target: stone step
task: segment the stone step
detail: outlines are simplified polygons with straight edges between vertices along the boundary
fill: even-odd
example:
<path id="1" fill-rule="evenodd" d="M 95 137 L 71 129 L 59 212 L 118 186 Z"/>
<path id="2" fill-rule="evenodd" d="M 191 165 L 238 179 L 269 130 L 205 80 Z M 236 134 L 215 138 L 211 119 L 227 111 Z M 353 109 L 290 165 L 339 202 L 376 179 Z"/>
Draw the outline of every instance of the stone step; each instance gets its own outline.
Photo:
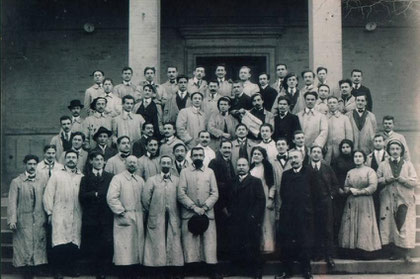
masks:
<path id="1" fill-rule="evenodd" d="M 414 258 L 414 263 L 411 264 L 407 264 L 401 260 L 397 261 L 382 260 L 366 261 L 345 260 L 339 259 L 335 260 L 336 266 L 333 270 L 329 270 L 324 262 L 312 262 L 312 270 L 314 274 L 420 274 L 420 258 Z M 270 261 L 265 263 L 263 274 L 266 275 L 270 275 L 281 274 L 284 269 L 282 265 L 279 261 Z M 2 274 L 17 274 L 19 271 L 12 266 L 10 259 L 2 259 L 1 270 L 2 268 Z M 194 270 L 190 270 L 187 272 L 187 276 L 203 276 L 203 275 L 207 269 L 205 265 L 199 265 Z M 88 270 L 90 266 L 88 263 L 82 263 L 80 269 L 82 275 L 91 275 Z M 229 270 L 230 263 L 226 262 L 219 263 L 219 267 L 222 272 Z M 297 275 L 299 272 L 299 266 L 296 262 L 294 269 Z M 114 276 L 117 272 L 115 267 L 112 273 Z M 45 268 L 48 274 L 48 265 Z"/>

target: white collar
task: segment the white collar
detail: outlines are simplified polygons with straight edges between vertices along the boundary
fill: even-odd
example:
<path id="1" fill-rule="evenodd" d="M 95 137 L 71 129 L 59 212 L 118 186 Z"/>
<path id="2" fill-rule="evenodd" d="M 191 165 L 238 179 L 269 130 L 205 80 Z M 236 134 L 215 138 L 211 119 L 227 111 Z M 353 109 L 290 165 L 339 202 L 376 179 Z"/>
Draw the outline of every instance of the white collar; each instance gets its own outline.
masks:
<path id="1" fill-rule="evenodd" d="M 195 77 L 194 76 L 193 81 L 196 85 L 197 84 L 200 82 L 201 84 L 202 80 L 203 79 L 199 80 Z"/>
<path id="2" fill-rule="evenodd" d="M 285 116 L 281 116 L 279 112 L 279 117 L 282 119 L 287 116 L 288 112 L 287 110 L 284 115 Z"/>
<path id="3" fill-rule="evenodd" d="M 292 168 L 294 169 L 292 170 L 296 173 L 300 172 L 302 168 L 302 166 L 297 169 Z"/>
<path id="4" fill-rule="evenodd" d="M 98 173 L 100 177 L 101 176 L 103 171 L 101 168 L 101 170 L 97 170 L 93 168 L 92 171 L 92 172 L 94 175 L 98 175 Z"/>
<path id="5" fill-rule="evenodd" d="M 268 84 L 264 85 L 266 86 L 261 86 L 262 89 L 264 89 L 268 87 Z"/>
<path id="6" fill-rule="evenodd" d="M 318 169 L 319 170 L 321 165 L 321 161 L 315 162 L 311 161 L 312 167 L 315 168 L 315 165 Z"/>

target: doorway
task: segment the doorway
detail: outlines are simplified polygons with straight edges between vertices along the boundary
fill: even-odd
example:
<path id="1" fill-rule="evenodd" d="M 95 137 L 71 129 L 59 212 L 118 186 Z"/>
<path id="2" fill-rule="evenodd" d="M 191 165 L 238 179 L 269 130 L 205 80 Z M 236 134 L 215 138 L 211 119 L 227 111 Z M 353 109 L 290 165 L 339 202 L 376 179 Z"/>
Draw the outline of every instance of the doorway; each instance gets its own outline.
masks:
<path id="1" fill-rule="evenodd" d="M 216 78 L 215 74 L 216 66 L 221 63 L 225 63 L 227 73 L 226 78 L 234 80 L 239 79 L 238 75 L 239 71 L 242 66 L 248 66 L 251 70 L 251 81 L 254 83 L 258 83 L 258 77 L 259 73 L 263 72 L 267 72 L 267 56 L 196 56 L 196 65 L 200 65 L 204 67 L 206 71 L 206 75 L 205 79 L 208 80 L 214 79 Z"/>

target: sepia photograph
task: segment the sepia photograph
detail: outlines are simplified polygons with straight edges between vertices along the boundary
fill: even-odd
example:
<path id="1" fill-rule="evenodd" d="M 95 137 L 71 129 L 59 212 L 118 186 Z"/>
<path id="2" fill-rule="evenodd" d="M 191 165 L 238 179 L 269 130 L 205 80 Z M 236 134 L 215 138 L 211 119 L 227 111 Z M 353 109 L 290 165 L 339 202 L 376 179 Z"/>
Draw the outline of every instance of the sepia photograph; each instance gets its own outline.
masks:
<path id="1" fill-rule="evenodd" d="M 319 279 L 420 279 L 420 17 L 420 0 L 2 0 L 1 7 L 1 279 L 31 278 L 212 279 L 232 278 L 279 279 L 294 278 Z"/>

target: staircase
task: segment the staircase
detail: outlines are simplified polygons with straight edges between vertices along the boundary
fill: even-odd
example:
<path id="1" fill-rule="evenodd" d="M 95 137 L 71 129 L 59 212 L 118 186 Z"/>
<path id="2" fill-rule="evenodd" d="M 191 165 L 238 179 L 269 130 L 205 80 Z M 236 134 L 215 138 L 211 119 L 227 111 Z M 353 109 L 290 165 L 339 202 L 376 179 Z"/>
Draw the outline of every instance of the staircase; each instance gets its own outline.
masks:
<path id="1" fill-rule="evenodd" d="M 312 265 L 314 274 L 324 274 L 328 273 L 335 274 L 420 274 L 420 191 L 417 192 L 416 199 L 417 203 L 416 208 L 416 221 L 417 226 L 416 237 L 416 247 L 412 252 L 412 256 L 414 259 L 414 264 L 406 264 L 402 261 L 377 260 L 371 261 L 342 260 L 338 259 L 336 261 L 336 266 L 334 270 L 329 272 L 325 262 L 314 262 Z M 12 266 L 12 257 L 13 253 L 12 240 L 12 234 L 7 225 L 7 198 L 1 198 L 1 274 L 13 274 L 17 273 L 16 269 Z M 264 267 L 264 274 L 269 275 L 277 274 L 282 269 L 280 261 L 268 261 Z M 220 264 L 223 270 L 229 264 L 225 262 Z M 82 274 L 86 273 L 83 267 L 88 265 L 88 263 L 82 263 Z"/>

